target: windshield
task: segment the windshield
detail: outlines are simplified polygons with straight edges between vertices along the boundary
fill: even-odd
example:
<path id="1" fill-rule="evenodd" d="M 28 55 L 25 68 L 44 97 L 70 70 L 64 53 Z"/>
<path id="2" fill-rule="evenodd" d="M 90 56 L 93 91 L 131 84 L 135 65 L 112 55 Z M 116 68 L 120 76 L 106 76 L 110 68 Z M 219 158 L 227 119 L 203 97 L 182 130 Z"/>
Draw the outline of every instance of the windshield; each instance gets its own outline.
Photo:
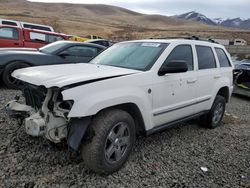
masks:
<path id="1" fill-rule="evenodd" d="M 51 54 L 59 50 L 63 47 L 65 46 L 65 42 L 59 41 L 57 42 L 55 42 L 47 45 L 39 49 L 39 51 L 46 53 Z"/>
<path id="2" fill-rule="evenodd" d="M 125 68 L 145 71 L 150 69 L 161 54 L 168 44 L 164 43 L 146 42 L 129 42 L 127 43 L 119 43 L 115 45 L 114 45 L 103 52 L 91 61 L 90 63 L 94 64 L 98 64 L 112 66 Z"/>

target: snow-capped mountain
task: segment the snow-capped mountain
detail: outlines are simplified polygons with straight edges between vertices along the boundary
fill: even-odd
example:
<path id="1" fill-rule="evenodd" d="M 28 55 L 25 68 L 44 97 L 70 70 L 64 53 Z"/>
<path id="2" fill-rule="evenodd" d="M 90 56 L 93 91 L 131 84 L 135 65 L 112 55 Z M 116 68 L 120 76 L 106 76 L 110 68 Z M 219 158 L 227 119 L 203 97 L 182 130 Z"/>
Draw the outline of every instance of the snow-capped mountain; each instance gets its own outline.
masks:
<path id="1" fill-rule="evenodd" d="M 215 25 L 215 23 L 210 19 L 204 15 L 194 11 L 193 11 L 179 15 L 174 16 L 175 18 L 188 20 L 201 22 L 206 24 Z"/>
<path id="2" fill-rule="evenodd" d="M 214 18 L 213 21 L 215 23 L 218 25 L 219 25 L 225 20 L 222 18 Z"/>
<path id="3" fill-rule="evenodd" d="M 245 20 L 238 17 L 238 18 L 229 19 L 217 18 L 211 19 L 200 13 L 193 11 L 190 12 L 178 15 L 172 16 L 179 19 L 191 20 L 192 21 L 197 21 L 205 24 L 222 26 L 226 27 L 230 27 L 246 29 L 250 29 L 250 19 Z"/>

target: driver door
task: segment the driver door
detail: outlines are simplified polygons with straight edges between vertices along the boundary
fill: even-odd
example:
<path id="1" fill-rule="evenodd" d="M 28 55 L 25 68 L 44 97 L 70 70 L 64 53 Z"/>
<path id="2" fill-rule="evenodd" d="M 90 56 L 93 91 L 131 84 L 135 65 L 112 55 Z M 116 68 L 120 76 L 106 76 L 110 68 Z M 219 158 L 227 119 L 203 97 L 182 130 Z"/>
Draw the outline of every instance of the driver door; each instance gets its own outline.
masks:
<path id="1" fill-rule="evenodd" d="M 197 73 L 194 69 L 194 63 L 193 50 L 192 46 L 188 44 L 189 45 L 179 45 L 175 47 L 164 62 L 165 65 L 171 61 L 186 61 L 188 66 L 188 71 L 183 73 L 172 73 L 161 76 L 155 74 L 156 78 L 154 79 L 153 90 L 153 120 L 154 126 L 160 126 L 191 115 L 194 114 L 195 110 L 194 103 L 195 105 L 195 97 L 197 78 Z"/>

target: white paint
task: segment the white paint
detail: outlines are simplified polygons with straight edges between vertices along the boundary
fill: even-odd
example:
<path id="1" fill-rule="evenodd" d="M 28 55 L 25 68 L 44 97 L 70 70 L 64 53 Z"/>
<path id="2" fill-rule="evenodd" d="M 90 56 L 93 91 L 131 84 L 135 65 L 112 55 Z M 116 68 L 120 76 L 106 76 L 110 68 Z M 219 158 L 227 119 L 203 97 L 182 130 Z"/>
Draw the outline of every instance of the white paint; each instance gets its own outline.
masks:
<path id="1" fill-rule="evenodd" d="M 224 87 L 228 87 L 231 95 L 233 87 L 232 82 L 232 73 L 233 67 L 220 68 L 217 56 L 215 52 L 214 47 L 225 49 L 222 45 L 201 41 L 177 39 L 173 40 L 152 40 L 130 41 L 128 42 L 159 43 L 170 43 L 165 50 L 155 62 L 152 68 L 148 71 L 139 71 L 109 66 L 89 64 L 76 64 L 49 66 L 44 66 L 21 69 L 14 72 L 13 76 L 27 82 L 37 85 L 43 85 L 48 88 L 55 86 L 59 87 L 80 82 L 119 75 L 125 75 L 118 77 L 90 83 L 64 90 L 62 93 L 64 100 L 74 100 L 74 104 L 68 116 L 69 117 L 84 117 L 94 115 L 103 109 L 113 106 L 126 103 L 133 103 L 138 107 L 142 115 L 145 125 L 147 131 L 159 125 L 183 118 L 184 117 L 210 109 L 212 105 L 216 95 L 220 88 Z M 194 70 L 183 73 L 169 74 L 162 76 L 157 75 L 159 70 L 165 60 L 175 47 L 183 44 L 187 44 L 191 45 L 193 52 L 194 66 Z M 212 47 L 218 68 L 203 70 L 198 70 L 198 66 L 195 45 L 200 45 Z M 166 111 L 176 109 L 170 112 L 161 114 L 162 111 Z M 153 91 L 149 93 L 149 88 Z M 200 100 L 205 102 L 198 103 Z M 229 59 L 229 54 L 227 53 Z"/>

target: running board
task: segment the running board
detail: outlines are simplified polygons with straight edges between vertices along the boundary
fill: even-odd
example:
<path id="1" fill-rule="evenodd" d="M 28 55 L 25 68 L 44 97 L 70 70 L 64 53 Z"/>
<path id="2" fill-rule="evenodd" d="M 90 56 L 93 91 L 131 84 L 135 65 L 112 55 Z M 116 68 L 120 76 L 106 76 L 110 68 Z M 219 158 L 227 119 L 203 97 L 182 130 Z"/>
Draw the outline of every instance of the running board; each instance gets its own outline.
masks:
<path id="1" fill-rule="evenodd" d="M 146 134 L 147 136 L 152 134 L 160 132 L 166 129 L 171 128 L 177 125 L 177 124 L 185 122 L 189 120 L 194 119 L 203 115 L 207 113 L 208 113 L 208 111 L 204 111 L 190 116 L 185 117 L 181 119 L 177 120 L 161 125 L 158 126 L 146 131 Z"/>

